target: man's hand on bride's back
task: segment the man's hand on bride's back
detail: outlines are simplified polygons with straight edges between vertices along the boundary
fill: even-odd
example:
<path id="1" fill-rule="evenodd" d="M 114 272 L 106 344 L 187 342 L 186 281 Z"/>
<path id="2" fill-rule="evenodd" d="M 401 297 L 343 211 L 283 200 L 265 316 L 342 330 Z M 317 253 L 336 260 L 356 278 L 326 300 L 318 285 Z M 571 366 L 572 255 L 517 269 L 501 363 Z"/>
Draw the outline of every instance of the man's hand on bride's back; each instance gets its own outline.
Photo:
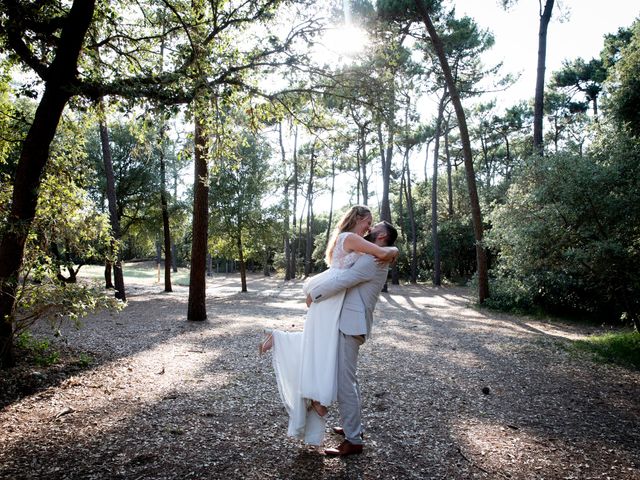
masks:
<path id="1" fill-rule="evenodd" d="M 310 294 L 307 294 L 306 299 L 306 303 L 307 307 L 311 307 L 310 306 L 313 302 L 312 298 L 311 298 Z"/>

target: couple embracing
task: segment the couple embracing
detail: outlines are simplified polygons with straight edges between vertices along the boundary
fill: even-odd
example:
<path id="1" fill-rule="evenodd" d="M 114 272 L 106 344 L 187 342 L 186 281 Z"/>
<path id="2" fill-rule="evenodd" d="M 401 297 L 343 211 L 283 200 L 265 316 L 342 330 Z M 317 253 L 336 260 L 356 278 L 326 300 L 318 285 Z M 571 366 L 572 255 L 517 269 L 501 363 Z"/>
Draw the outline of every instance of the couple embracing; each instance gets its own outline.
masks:
<path id="1" fill-rule="evenodd" d="M 281 398 L 289 416 L 288 435 L 298 438 L 311 445 L 321 445 L 325 432 L 327 408 L 337 399 L 342 424 L 342 428 L 334 428 L 334 432 L 345 435 L 345 440 L 336 448 L 324 449 L 327 455 L 343 456 L 363 452 L 363 430 L 361 420 L 361 401 L 356 372 L 359 348 L 371 334 L 374 309 L 388 273 L 388 265 L 397 258 L 398 250 L 392 246 L 397 237 L 397 230 L 386 221 L 372 225 L 372 214 L 367 206 L 354 206 L 343 216 L 327 246 L 326 259 L 329 269 L 309 279 L 303 286 L 308 310 L 303 332 L 272 331 L 260 345 L 261 354 L 273 348 L 273 365 Z"/>

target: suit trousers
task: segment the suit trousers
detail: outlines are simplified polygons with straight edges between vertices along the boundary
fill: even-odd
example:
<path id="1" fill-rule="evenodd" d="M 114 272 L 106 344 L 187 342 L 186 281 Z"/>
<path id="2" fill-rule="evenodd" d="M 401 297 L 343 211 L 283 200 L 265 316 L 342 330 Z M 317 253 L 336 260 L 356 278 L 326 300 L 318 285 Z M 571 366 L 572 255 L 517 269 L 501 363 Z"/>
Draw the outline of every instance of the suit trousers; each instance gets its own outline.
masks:
<path id="1" fill-rule="evenodd" d="M 338 386 L 337 397 L 342 424 L 345 434 L 346 440 L 353 444 L 362 444 L 361 399 L 358 381 L 356 372 L 359 350 L 360 346 L 364 343 L 364 336 L 358 336 L 346 335 L 340 331 L 338 349 Z"/>

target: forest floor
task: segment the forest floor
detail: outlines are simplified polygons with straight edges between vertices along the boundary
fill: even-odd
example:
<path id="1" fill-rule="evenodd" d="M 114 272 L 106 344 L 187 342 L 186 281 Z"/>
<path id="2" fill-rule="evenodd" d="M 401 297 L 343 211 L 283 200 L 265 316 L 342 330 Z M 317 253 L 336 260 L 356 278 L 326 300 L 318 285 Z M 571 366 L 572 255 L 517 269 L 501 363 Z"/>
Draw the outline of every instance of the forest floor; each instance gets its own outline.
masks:
<path id="1" fill-rule="evenodd" d="M 640 372 L 594 362 L 589 356 L 573 353 L 571 342 L 602 330 L 596 327 L 501 314 L 474 307 L 469 289 L 456 287 L 392 286 L 379 299 L 373 336 L 361 349 L 359 369 L 365 428 L 364 454 L 335 459 L 286 436 L 287 418 L 278 396 L 270 355 L 258 356 L 257 345 L 265 328 L 301 329 L 305 313 L 300 283 L 250 275 L 248 293 L 240 293 L 238 275 L 218 275 L 208 280 L 207 322 L 186 322 L 188 288 L 176 285 L 173 293 L 164 293 L 152 276 L 128 284 L 128 306 L 120 313 L 101 312 L 84 319 L 82 328 L 64 327 L 62 337 L 53 338 L 43 326 L 37 336 L 48 335 L 63 352 L 59 363 L 48 368 L 22 365 L 0 374 L 0 477 L 4 479 L 374 479 L 640 479 Z M 330 410 L 328 426 L 339 424 L 335 406 Z M 341 439 L 327 431 L 326 445 L 335 446 Z"/>

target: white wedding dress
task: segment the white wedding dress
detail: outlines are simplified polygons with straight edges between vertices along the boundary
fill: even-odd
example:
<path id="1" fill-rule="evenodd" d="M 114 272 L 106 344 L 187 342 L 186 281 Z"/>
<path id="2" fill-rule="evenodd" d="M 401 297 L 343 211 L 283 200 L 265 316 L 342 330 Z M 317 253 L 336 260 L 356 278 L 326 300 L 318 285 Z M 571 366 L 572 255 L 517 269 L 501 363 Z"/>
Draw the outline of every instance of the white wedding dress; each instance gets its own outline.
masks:
<path id="1" fill-rule="evenodd" d="M 345 292 L 344 291 L 319 303 L 312 303 L 308 311 L 303 332 L 273 331 L 273 364 L 280 396 L 289 416 L 288 435 L 300 439 L 311 445 L 322 445 L 325 429 L 325 419 L 317 414 L 313 408 L 307 409 L 310 400 L 317 400 L 323 405 L 328 406 L 337 399 L 337 353 L 339 330 L 338 323 Z M 338 236 L 332 256 L 332 262 L 329 269 L 307 280 L 303 288 L 305 295 L 317 282 L 330 281 L 331 276 L 341 269 L 351 268 L 361 253 L 344 251 L 344 240 L 354 233 L 344 232 Z"/>

